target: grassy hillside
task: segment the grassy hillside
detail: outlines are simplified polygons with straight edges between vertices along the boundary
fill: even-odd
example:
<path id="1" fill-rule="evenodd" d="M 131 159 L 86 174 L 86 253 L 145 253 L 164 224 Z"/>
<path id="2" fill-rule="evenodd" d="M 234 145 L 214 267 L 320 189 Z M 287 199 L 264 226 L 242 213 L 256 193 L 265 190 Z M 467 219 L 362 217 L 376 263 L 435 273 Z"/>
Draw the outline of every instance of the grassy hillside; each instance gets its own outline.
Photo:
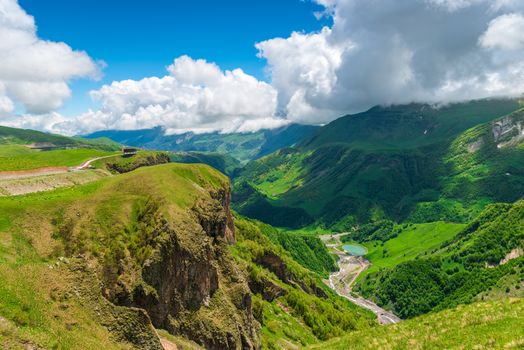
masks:
<path id="1" fill-rule="evenodd" d="M 12 128 L 0 126 L 0 171 L 7 171 L 26 170 L 44 167 L 55 166 L 77 166 L 90 159 L 113 154 L 120 149 L 120 145 L 106 138 L 89 140 L 80 138 L 73 138 L 30 130 Z M 34 144 L 44 144 L 53 149 L 48 151 L 42 151 L 27 147 Z"/>
<path id="2" fill-rule="evenodd" d="M 376 150 L 412 149 L 449 141 L 466 130 L 512 112 L 522 107 L 518 100 L 481 100 L 438 107 L 428 105 L 416 104 L 386 107 L 375 107 L 365 112 L 340 118 L 322 128 L 312 137 L 304 141 L 301 146 L 308 149 L 314 149 L 332 144 L 343 144 L 352 146 L 359 149 Z"/>
<path id="3" fill-rule="evenodd" d="M 524 196 L 523 158 L 524 152 L 521 126 L 524 112 L 520 110 L 507 117 L 502 117 L 520 108 L 519 102 L 514 100 L 487 100 L 447 106 L 437 109 L 427 105 L 411 105 L 372 109 L 364 113 L 339 119 L 321 128 L 316 134 L 293 149 L 282 150 L 249 164 L 235 181 L 238 194 L 235 198 L 235 206 L 238 211 L 278 226 L 295 227 L 297 222 L 307 226 L 313 222 L 337 230 L 347 230 L 358 224 L 387 219 L 422 223 L 441 220 L 457 222 L 467 222 L 476 216 L 489 202 L 512 202 Z M 273 214 L 280 209 L 294 214 L 283 218 Z M 494 129 L 503 133 L 495 140 Z"/>
<path id="4" fill-rule="evenodd" d="M 390 229 L 391 233 L 387 234 L 385 239 L 379 240 L 377 235 L 377 231 L 371 232 L 356 232 L 355 234 L 342 237 L 342 241 L 351 241 L 353 237 L 357 239 L 362 238 L 365 242 L 361 244 L 366 247 L 368 252 L 365 257 L 371 262 L 371 266 L 358 277 L 360 279 L 383 268 L 391 268 L 403 262 L 411 260 L 423 255 L 439 249 L 442 243 L 454 238 L 464 227 L 464 224 L 459 224 L 440 222 L 432 222 L 434 223 L 418 224 L 392 225 Z M 371 224 L 369 226 L 380 226 Z"/>
<path id="5" fill-rule="evenodd" d="M 123 144 L 151 149 L 179 152 L 206 152 L 226 154 L 242 162 L 258 158 L 271 153 L 281 148 L 288 147 L 300 142 L 305 138 L 311 136 L 319 127 L 293 124 L 272 130 L 263 130 L 252 133 L 233 133 L 229 134 L 211 133 L 198 134 L 188 133 L 177 135 L 165 135 L 165 130 L 159 127 L 153 129 L 129 131 L 110 130 L 97 132 L 86 137 L 90 138 L 106 137 Z"/>
<path id="6" fill-rule="evenodd" d="M 95 148 L 110 151 L 116 150 L 119 148 L 119 144 L 107 138 L 102 137 L 100 138 L 86 139 L 78 137 L 69 137 L 53 134 L 45 133 L 38 131 L 26 129 L 20 129 L 0 126 L 0 145 L 5 145 L 14 144 L 25 145 L 35 143 L 50 143 L 56 146 L 67 147 L 82 147 Z"/>
<path id="7" fill-rule="evenodd" d="M 375 324 L 373 315 L 342 298 L 337 296 L 322 282 L 317 275 L 306 269 L 293 259 L 294 253 L 300 247 L 295 247 L 290 251 L 284 250 L 285 244 L 280 245 L 281 240 L 274 238 L 281 233 L 265 224 L 237 217 L 236 222 L 238 243 L 231 248 L 234 255 L 249 274 L 249 285 L 254 295 L 253 302 L 254 315 L 262 326 L 262 345 L 264 349 L 291 349 L 339 336 L 348 332 L 371 327 Z"/>
<path id="8" fill-rule="evenodd" d="M 132 171 L 142 167 L 169 163 L 170 159 L 168 154 L 164 152 L 150 151 L 138 151 L 138 153 L 132 156 L 124 156 L 120 154 L 115 156 L 102 159 L 96 161 L 90 164 L 96 168 L 104 169 L 114 174 L 120 174 Z"/>
<path id="9" fill-rule="evenodd" d="M 154 325 L 194 339 L 203 345 L 211 338 L 218 343 L 223 342 L 222 334 L 231 333 L 229 341 L 240 342 L 240 333 L 245 332 L 245 341 L 257 343 L 256 324 L 249 322 L 250 308 L 240 302 L 249 290 L 243 275 L 227 252 L 223 237 L 227 213 L 220 203 L 226 198 L 228 183 L 225 177 L 207 166 L 170 164 L 153 168 L 143 168 L 86 185 L 28 196 L 0 198 L 0 262 L 0 323 L 7 328 L 2 334 L 3 343 L 22 344 L 28 340 L 34 347 L 71 349 L 132 348 L 159 349 L 159 343 L 144 312 L 128 307 L 133 306 L 147 310 Z M 181 310 L 175 323 L 165 322 L 164 315 L 156 305 L 165 298 L 170 300 L 169 289 L 181 296 L 167 310 Z M 186 267 L 193 270 L 175 285 L 169 283 L 175 279 L 162 264 L 170 259 L 177 273 L 187 273 Z M 194 322 L 204 322 L 205 330 Z M 212 259 L 220 255 L 220 264 Z M 190 307 L 192 312 L 184 313 Z"/>
<path id="10" fill-rule="evenodd" d="M 142 168 L 83 185 L 44 193 L 0 198 L 0 344 L 15 350 L 29 344 L 35 348 L 94 349 L 160 349 L 149 319 L 155 327 L 166 329 L 177 337 L 164 336 L 181 345 L 188 343 L 187 337 L 207 348 L 212 342 L 223 348 L 226 341 L 233 347 L 242 342 L 262 342 L 265 348 L 279 349 L 315 343 L 374 325 L 374 317 L 333 293 L 319 279 L 335 268 L 333 259 L 316 236 L 288 234 L 261 223 L 239 217 L 235 219 L 237 244 L 231 246 L 230 218 L 222 205 L 227 202 L 228 179 L 206 165 L 166 164 Z M 96 166 L 107 166 L 113 162 L 124 167 L 129 159 L 107 158 Z M 164 316 L 176 309 L 177 315 Z M 147 311 L 147 318 L 136 307 Z M 157 306 L 171 303 L 167 309 Z"/>
<path id="11" fill-rule="evenodd" d="M 0 145 L 0 171 L 9 171 L 26 170 L 52 166 L 78 166 L 90 159 L 116 154 L 119 153 L 94 149 L 85 148 L 42 151 L 32 150 L 24 146 L 14 145 Z"/>
<path id="12" fill-rule="evenodd" d="M 493 295 L 497 296 L 506 295 L 524 296 L 524 258 L 521 254 L 524 246 L 524 200 L 513 204 L 501 204 L 491 205 L 476 219 L 458 233 L 430 251 L 426 251 L 409 260 L 387 267 L 387 259 L 377 259 L 378 270 L 370 271 L 366 277 L 359 280 L 356 290 L 369 298 L 373 298 L 380 304 L 393 310 L 403 318 L 410 318 L 426 312 L 448 308 L 463 303 L 468 303 Z M 391 252 L 393 260 L 404 259 L 393 248 Z M 397 242 L 392 240 L 384 243 L 391 247 Z"/>
<path id="13" fill-rule="evenodd" d="M 235 175 L 236 171 L 242 166 L 238 160 L 227 154 L 223 154 L 211 152 L 178 152 L 176 153 L 171 153 L 170 158 L 172 162 L 191 164 L 206 164 L 214 168 L 231 177 Z"/>
<path id="14" fill-rule="evenodd" d="M 356 332 L 344 337 L 309 347 L 308 349 L 337 350 L 356 349 L 474 349 L 478 348 L 495 349 L 521 349 L 524 345 L 524 300 L 520 298 L 477 303 L 422 316 L 394 325 L 375 328 L 371 330 Z"/>

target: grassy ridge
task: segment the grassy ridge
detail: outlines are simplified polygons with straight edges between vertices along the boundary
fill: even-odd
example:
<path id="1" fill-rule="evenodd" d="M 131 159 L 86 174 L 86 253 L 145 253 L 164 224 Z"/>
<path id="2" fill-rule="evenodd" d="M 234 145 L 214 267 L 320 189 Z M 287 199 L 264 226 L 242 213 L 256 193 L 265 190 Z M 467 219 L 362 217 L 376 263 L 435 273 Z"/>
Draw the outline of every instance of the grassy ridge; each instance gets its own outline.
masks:
<path id="1" fill-rule="evenodd" d="M 0 171 L 5 171 L 28 170 L 44 167 L 57 166 L 77 166 L 87 160 L 97 157 L 105 156 L 113 154 L 121 147 L 116 143 L 108 139 L 97 139 L 89 140 L 76 137 L 67 137 L 59 135 L 49 134 L 32 130 L 19 129 L 0 126 Z M 33 150 L 26 146 L 34 143 L 45 143 L 50 144 L 57 148 L 49 151 L 45 151 Z"/>
<path id="2" fill-rule="evenodd" d="M 238 160 L 227 154 L 224 154 L 212 152 L 179 152 L 175 153 L 171 153 L 170 158 L 172 162 L 191 164 L 205 164 L 209 165 L 225 174 L 229 176 L 233 176 L 240 167 L 240 163 Z"/>
<path id="3" fill-rule="evenodd" d="M 82 264 L 76 267 L 75 258 L 57 259 L 66 255 L 101 257 L 104 264 L 111 264 L 112 259 L 126 250 L 139 261 L 152 253 L 147 240 L 135 232 L 115 229 L 115 224 L 121 228 L 130 214 L 132 203 L 141 203 L 151 196 L 160 194 L 170 200 L 167 209 L 176 217 L 185 215 L 186 211 L 203 192 L 193 190 L 196 186 L 216 188 L 227 185 L 227 179 L 214 170 L 206 166 L 170 165 L 155 168 L 146 168 L 127 174 L 108 178 L 85 185 L 25 196 L 0 198 L 0 347 L 7 343 L 9 348 L 27 348 L 27 343 L 36 348 L 89 349 L 132 349 L 131 345 L 119 342 L 102 324 L 117 325 L 120 320 L 128 320 L 133 333 L 137 335 L 141 332 L 132 315 L 124 315 L 124 310 L 110 305 L 105 298 L 95 295 L 100 281 L 91 279 Z M 71 211 L 76 220 L 86 220 L 80 230 L 68 231 L 68 221 L 63 221 Z M 75 271 L 83 277 L 79 279 Z"/>
<path id="4" fill-rule="evenodd" d="M 497 301 L 471 304 L 453 309 L 421 316 L 398 324 L 353 333 L 347 336 L 309 347 L 308 349 L 337 350 L 356 349 L 470 349 L 478 348 L 501 349 L 521 349 L 524 345 L 524 299 L 505 299 Z"/>
<path id="5" fill-rule="evenodd" d="M 94 149 L 89 149 L 85 148 L 77 149 L 71 149 L 44 151 L 31 150 L 24 146 L 12 145 L 0 146 L 0 171 L 6 171 L 27 170 L 51 166 L 77 166 L 88 160 L 93 158 L 111 155 L 118 153 Z"/>
<path id="6" fill-rule="evenodd" d="M 73 147 L 96 148 L 109 151 L 116 150 L 121 146 L 119 144 L 107 138 L 86 139 L 79 137 L 68 137 L 60 135 L 46 133 L 34 130 L 13 128 L 0 126 L 0 145 L 5 145 L 14 144 L 25 145 L 35 143 L 50 143 L 59 147 Z"/>

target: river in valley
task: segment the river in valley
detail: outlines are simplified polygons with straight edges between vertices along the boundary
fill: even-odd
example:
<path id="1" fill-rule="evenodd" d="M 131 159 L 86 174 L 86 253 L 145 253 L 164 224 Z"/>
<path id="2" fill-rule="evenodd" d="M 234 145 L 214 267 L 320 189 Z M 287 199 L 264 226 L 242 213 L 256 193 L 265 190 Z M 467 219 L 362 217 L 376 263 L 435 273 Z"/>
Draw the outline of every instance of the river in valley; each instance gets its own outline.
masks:
<path id="1" fill-rule="evenodd" d="M 383 309 L 371 301 L 363 298 L 352 292 L 352 287 L 358 277 L 371 264 L 363 257 L 367 252 L 366 248 L 359 245 L 351 244 L 346 244 L 342 246 L 343 252 L 338 247 L 342 245 L 339 237 L 345 234 L 334 234 L 332 235 L 324 235 L 320 237 L 324 242 L 331 252 L 335 253 L 339 258 L 338 263 L 339 267 L 339 271 L 332 273 L 327 282 L 330 287 L 341 296 L 349 300 L 355 304 L 365 308 L 376 314 L 380 324 L 390 324 L 399 322 L 401 319 L 392 313 Z"/>

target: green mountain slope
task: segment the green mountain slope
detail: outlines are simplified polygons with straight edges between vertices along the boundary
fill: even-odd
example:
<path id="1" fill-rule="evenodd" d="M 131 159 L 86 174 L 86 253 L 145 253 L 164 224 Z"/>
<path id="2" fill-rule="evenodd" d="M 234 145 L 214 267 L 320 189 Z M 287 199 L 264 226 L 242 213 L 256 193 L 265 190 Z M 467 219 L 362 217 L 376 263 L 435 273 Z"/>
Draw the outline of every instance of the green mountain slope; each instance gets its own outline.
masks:
<path id="1" fill-rule="evenodd" d="M 318 276 L 297 263 L 293 258 L 298 253 L 307 254 L 310 249 L 295 245 L 287 252 L 288 245 L 283 244 L 278 231 L 268 225 L 238 217 L 236 221 L 238 243 L 232 247 L 232 252 L 249 275 L 249 285 L 253 293 L 253 313 L 262 326 L 262 348 L 267 349 L 292 349 L 342 335 L 346 333 L 375 326 L 375 316 L 338 296 L 323 283 Z M 322 261 L 330 266 L 332 259 L 320 253 L 316 259 Z M 312 262 L 302 263 L 306 265 Z"/>
<path id="2" fill-rule="evenodd" d="M 387 264 L 359 279 L 356 290 L 366 297 L 375 299 L 379 304 L 391 309 L 401 317 L 408 318 L 434 310 L 439 310 L 485 298 L 490 295 L 503 295 L 524 296 L 524 257 L 522 253 L 524 246 L 524 200 L 513 204 L 501 204 L 489 205 L 479 217 L 454 236 L 430 251 L 422 252 L 399 264 L 387 266 Z M 401 252 L 396 252 L 392 249 L 390 254 L 400 256 Z M 369 256 L 372 264 L 375 258 Z"/>
<path id="3" fill-rule="evenodd" d="M 365 113 L 341 118 L 320 129 L 316 134 L 293 149 L 281 150 L 247 165 L 235 182 L 235 207 L 238 211 L 278 226 L 294 227 L 308 225 L 315 221 L 322 225 L 339 230 L 346 230 L 357 224 L 383 219 L 423 222 L 442 220 L 465 222 L 475 216 L 486 203 L 498 201 L 512 202 L 524 195 L 523 156 L 522 138 L 518 135 L 522 112 L 516 112 L 510 117 L 493 121 L 519 108 L 518 100 L 487 100 L 452 105 L 436 109 L 426 105 L 414 105 L 374 108 Z M 499 127 L 497 123 L 505 123 L 504 139 L 494 140 L 493 129 Z M 483 140 L 468 143 L 465 139 L 476 137 Z M 283 217 L 275 214 L 281 210 L 291 213 Z M 504 185 L 510 180 L 511 186 Z"/>
<path id="4" fill-rule="evenodd" d="M 239 217 L 233 220 L 229 210 L 229 185 L 226 177 L 210 167 L 202 165 L 164 164 L 140 169 L 104 178 L 86 185 L 22 196 L 0 198 L 0 346 L 10 349 L 24 348 L 28 343 L 32 348 L 95 349 L 161 349 L 154 327 L 165 329 L 184 345 L 187 338 L 206 348 L 234 349 L 238 348 L 255 349 L 262 343 L 267 348 L 286 348 L 315 343 L 356 330 L 374 327 L 374 316 L 332 293 L 320 279 L 335 268 L 333 259 L 316 236 L 293 236 L 264 224 Z M 126 159 L 108 159 L 100 162 L 99 166 L 114 164 L 125 168 L 129 164 Z"/>
<path id="5" fill-rule="evenodd" d="M 96 132 L 85 137 L 92 138 L 106 137 L 123 144 L 151 149 L 179 152 L 216 152 L 229 155 L 242 162 L 258 158 L 271 153 L 281 148 L 291 146 L 312 135 L 319 128 L 315 126 L 293 124 L 272 130 L 263 130 L 252 133 L 233 133 L 229 134 L 211 133 L 198 134 L 188 133 L 177 135 L 165 135 L 165 130 L 159 127 L 145 130 L 126 131 L 112 130 Z"/>
<path id="6" fill-rule="evenodd" d="M 118 149 L 121 146 L 108 138 L 100 137 L 101 138 L 86 139 L 78 137 L 68 137 L 31 130 L 25 129 L 9 128 L 11 127 L 0 126 L 0 145 L 14 145 L 12 144 L 24 145 L 38 143 L 48 143 L 60 147 L 80 147 L 97 148 L 97 149 L 110 151 Z"/>
<path id="7" fill-rule="evenodd" d="M 524 299 L 507 299 L 499 301 L 477 303 L 419 317 L 393 325 L 352 333 L 347 336 L 309 347 L 307 349 L 337 350 L 356 349 L 473 349 L 479 348 L 494 349 L 521 349 L 524 345 Z"/>
<path id="8" fill-rule="evenodd" d="M 170 155 L 171 161 L 179 163 L 194 164 L 206 164 L 216 169 L 229 176 L 233 176 L 236 172 L 241 166 L 241 164 L 238 160 L 227 154 L 223 154 L 211 152 L 178 152 L 176 153 L 171 153 Z"/>
<path id="9" fill-rule="evenodd" d="M 57 135 L 44 133 L 37 131 L 12 128 L 0 126 L 0 171 L 8 171 L 27 170 L 44 167 L 55 166 L 77 166 L 90 159 L 113 154 L 120 149 L 120 145 L 108 139 L 103 138 L 90 140 L 79 138 L 73 138 Z"/>
<path id="10" fill-rule="evenodd" d="M 497 117 L 508 114 L 519 108 L 520 104 L 517 100 L 482 100 L 439 107 L 433 107 L 429 105 L 416 104 L 386 107 L 375 107 L 363 113 L 343 117 L 336 120 L 322 128 L 312 137 L 304 141 L 301 146 L 308 149 L 314 149 L 332 144 L 340 143 L 362 149 L 373 150 L 412 149 L 435 144 L 441 141 L 446 142 L 474 126 L 488 122 Z"/>
<path id="11" fill-rule="evenodd" d="M 0 285 L 0 316 L 13 327 L 10 343 L 29 338 L 38 347 L 84 348 L 100 349 L 106 342 L 115 348 L 161 349 L 160 344 L 151 325 L 192 339 L 203 345 L 232 348 L 241 343 L 248 348 L 255 348 L 259 342 L 258 327 L 252 316 L 249 289 L 244 275 L 236 266 L 228 251 L 227 243 L 234 239 L 232 219 L 227 205 L 229 186 L 225 177 L 208 166 L 168 164 L 161 166 L 144 168 L 82 186 L 40 194 L 0 199 L 0 230 L 2 235 Z"/>

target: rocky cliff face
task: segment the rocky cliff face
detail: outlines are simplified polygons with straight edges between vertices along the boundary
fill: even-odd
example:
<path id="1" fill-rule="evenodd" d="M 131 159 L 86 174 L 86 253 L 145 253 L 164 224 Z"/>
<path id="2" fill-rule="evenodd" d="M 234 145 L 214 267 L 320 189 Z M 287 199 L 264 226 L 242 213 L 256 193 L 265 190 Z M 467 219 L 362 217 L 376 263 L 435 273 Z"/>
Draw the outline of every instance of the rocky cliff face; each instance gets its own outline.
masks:
<path id="1" fill-rule="evenodd" d="M 494 140 L 498 148 L 502 148 L 508 146 L 516 144 L 524 139 L 524 111 L 518 111 L 517 112 L 493 122 L 492 125 L 492 132 Z"/>
<path id="2" fill-rule="evenodd" d="M 63 238 L 68 255 L 72 256 L 93 244 L 85 242 L 85 237 L 92 235 L 98 241 L 107 243 L 91 259 L 95 261 L 102 284 L 102 293 L 106 299 L 118 306 L 144 310 L 154 326 L 194 341 L 208 349 L 260 349 L 260 325 L 252 315 L 251 295 L 247 280 L 246 272 L 239 267 L 229 252 L 229 245 L 235 242 L 235 230 L 230 208 L 230 191 L 228 181 L 205 180 L 201 174 L 187 174 L 185 167 L 181 181 L 165 184 L 161 182 L 156 190 L 152 184 L 152 179 L 130 177 L 125 181 L 115 184 L 110 190 L 122 195 L 103 196 L 94 201 L 85 200 L 76 204 L 61 217 L 58 233 Z M 161 181 L 162 171 L 171 177 L 170 166 L 156 169 L 155 181 Z M 119 203 L 101 217 L 88 213 L 100 211 L 115 202 Z M 136 186 L 147 184 L 146 190 L 138 191 Z"/>
<path id="3" fill-rule="evenodd" d="M 146 226 L 161 229 L 161 239 L 153 255 L 143 264 L 140 282 L 126 288 L 127 295 L 118 298 L 124 304 L 145 309 L 155 327 L 165 329 L 174 334 L 181 335 L 193 340 L 209 349 L 255 349 L 259 347 L 258 332 L 259 326 L 252 316 L 250 292 L 244 275 L 237 269 L 229 254 L 227 245 L 234 242 L 234 228 L 229 206 L 229 189 L 222 188 L 210 192 L 210 198 L 198 200 L 191 210 L 191 216 L 194 220 L 180 224 L 172 223 L 163 216 L 159 206 L 156 214 L 151 215 L 151 222 Z"/>
<path id="4" fill-rule="evenodd" d="M 221 189 L 210 193 L 212 199 L 198 201 L 192 211 L 198 225 L 189 225 L 182 230 L 167 223 L 164 227 L 166 235 L 154 256 L 145 263 L 142 272 L 143 283 L 136 286 L 129 297 L 131 305 L 145 309 L 156 327 L 166 329 L 175 334 L 182 335 L 203 345 L 209 349 L 255 349 L 259 347 L 258 332 L 259 326 L 252 316 L 250 292 L 244 275 L 240 272 L 229 255 L 227 244 L 234 242 L 234 227 L 229 207 L 229 189 Z M 187 234 L 192 242 L 187 242 Z M 232 289 L 231 293 L 224 292 Z"/>

